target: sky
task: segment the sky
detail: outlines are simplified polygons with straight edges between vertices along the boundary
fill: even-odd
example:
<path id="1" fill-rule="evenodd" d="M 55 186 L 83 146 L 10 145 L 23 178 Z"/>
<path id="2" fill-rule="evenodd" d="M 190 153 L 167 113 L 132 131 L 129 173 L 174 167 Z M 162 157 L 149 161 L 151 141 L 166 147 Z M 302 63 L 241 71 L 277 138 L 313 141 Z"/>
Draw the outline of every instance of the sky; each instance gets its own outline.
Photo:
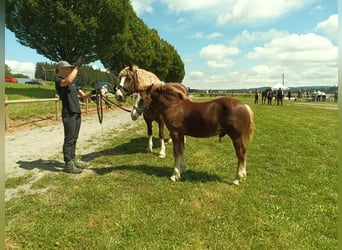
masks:
<path id="1" fill-rule="evenodd" d="M 173 46 L 181 57 L 185 66 L 185 76 L 182 83 L 191 88 L 202 89 L 228 89 L 257 88 L 274 85 L 284 80 L 285 87 L 314 86 L 338 86 L 338 0 L 212 0 L 208 1 L 190 0 L 130 0 L 136 13 L 149 27 L 157 30 L 160 37 Z M 11 69 L 13 73 L 22 73 L 33 77 L 36 62 L 51 62 L 34 50 L 23 46 L 18 43 L 13 33 L 5 29 L 5 62 Z M 103 68 L 101 62 L 94 62 L 94 67 Z"/>

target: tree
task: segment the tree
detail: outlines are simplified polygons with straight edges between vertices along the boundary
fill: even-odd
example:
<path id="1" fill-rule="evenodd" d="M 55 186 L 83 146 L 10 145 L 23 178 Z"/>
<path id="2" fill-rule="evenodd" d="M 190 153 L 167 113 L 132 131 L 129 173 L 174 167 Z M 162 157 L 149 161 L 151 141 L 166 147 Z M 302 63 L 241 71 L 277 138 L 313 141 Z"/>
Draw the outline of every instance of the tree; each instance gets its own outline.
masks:
<path id="1" fill-rule="evenodd" d="M 11 77 L 12 76 L 11 69 L 6 63 L 5 65 L 5 77 Z"/>
<path id="2" fill-rule="evenodd" d="M 173 55 L 167 76 L 165 77 L 165 81 L 168 82 L 182 82 L 183 79 L 185 75 L 184 64 L 181 58 L 178 53 L 174 53 L 171 55 Z"/>
<path id="3" fill-rule="evenodd" d="M 122 12 L 124 4 L 130 5 L 129 0 L 118 0 L 114 1 L 108 0 L 47 0 L 43 1 L 39 0 L 6 0 L 6 27 L 15 33 L 17 40 L 23 45 L 37 50 L 38 53 L 53 61 L 66 60 L 72 63 L 76 61 L 79 56 L 85 57 L 85 62 L 88 63 L 99 59 L 99 55 L 103 56 L 106 46 L 110 47 L 117 34 L 122 33 L 124 18 Z"/>
<path id="4" fill-rule="evenodd" d="M 154 52 L 151 42 L 149 38 L 149 30 L 146 24 L 138 17 L 136 15 L 133 9 L 126 9 L 126 20 L 124 24 L 124 28 L 120 34 L 117 34 L 116 41 L 117 42 L 113 42 L 112 47 L 108 50 L 112 51 L 107 58 L 102 57 L 101 61 L 104 66 L 112 71 L 117 74 L 122 68 L 124 63 L 132 62 L 140 67 L 146 68 L 150 66 Z"/>
<path id="5" fill-rule="evenodd" d="M 108 69 L 116 74 L 121 70 L 122 64 L 130 62 L 155 73 L 162 79 L 183 79 L 184 64 L 178 62 L 179 56 L 172 46 L 160 38 L 156 30 L 150 30 L 144 22 L 136 15 L 129 0 L 10 0 L 6 0 L 6 27 L 11 30 L 22 45 L 35 49 L 38 53 L 55 62 L 65 60 L 74 63 L 79 56 L 84 56 L 86 64 L 98 60 Z M 37 74 L 42 76 L 44 70 L 37 68 Z M 178 68 L 183 66 L 182 69 L 174 70 L 176 64 Z M 175 76 L 178 71 L 180 75 Z"/>

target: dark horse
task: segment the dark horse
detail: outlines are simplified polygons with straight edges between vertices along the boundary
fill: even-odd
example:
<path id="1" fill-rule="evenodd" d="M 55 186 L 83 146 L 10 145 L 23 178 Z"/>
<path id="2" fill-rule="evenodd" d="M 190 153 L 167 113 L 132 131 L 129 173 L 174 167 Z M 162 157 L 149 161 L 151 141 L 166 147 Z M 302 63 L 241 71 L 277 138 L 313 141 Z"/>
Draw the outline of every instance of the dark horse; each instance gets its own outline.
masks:
<path id="1" fill-rule="evenodd" d="M 165 139 L 164 130 L 165 124 L 161 115 L 154 109 L 147 106 L 144 107 L 138 104 L 140 100 L 139 89 L 147 87 L 157 83 L 164 84 L 156 75 L 151 72 L 141 69 L 135 65 L 130 64 L 126 67 L 123 68 L 119 74 L 119 78 L 120 84 L 117 88 L 116 94 L 116 99 L 120 101 L 125 101 L 126 97 L 134 93 L 138 93 L 134 102 L 133 109 L 131 113 L 132 120 L 136 120 L 138 116 L 136 116 L 137 113 L 141 114 L 142 112 L 147 127 L 147 131 L 149 139 L 147 149 L 148 152 L 152 152 L 153 145 L 152 134 L 152 125 L 153 121 L 157 121 L 159 128 L 159 137 L 161 141 L 161 146 L 160 151 L 158 156 L 162 158 L 166 157 L 164 137 Z M 187 88 L 183 85 L 179 83 L 167 83 L 180 88 L 178 89 L 187 95 Z"/>
<path id="2" fill-rule="evenodd" d="M 208 137 L 216 135 L 224 136 L 226 134 L 230 136 L 234 146 L 238 161 L 238 166 L 236 176 L 233 184 L 238 185 L 241 179 L 246 177 L 246 150 L 248 142 L 252 139 L 254 131 L 254 116 L 250 107 L 237 99 L 231 98 L 221 98 L 206 102 L 201 103 L 191 102 L 183 92 L 171 85 L 161 85 L 157 84 L 140 90 L 140 95 L 144 101 L 140 102 L 140 105 L 147 105 L 147 103 L 161 114 L 170 132 L 173 143 L 174 160 L 175 160 L 174 172 L 170 179 L 175 182 L 181 178 L 181 172 L 185 171 L 184 142 L 184 136 L 187 135 L 194 137 Z"/>

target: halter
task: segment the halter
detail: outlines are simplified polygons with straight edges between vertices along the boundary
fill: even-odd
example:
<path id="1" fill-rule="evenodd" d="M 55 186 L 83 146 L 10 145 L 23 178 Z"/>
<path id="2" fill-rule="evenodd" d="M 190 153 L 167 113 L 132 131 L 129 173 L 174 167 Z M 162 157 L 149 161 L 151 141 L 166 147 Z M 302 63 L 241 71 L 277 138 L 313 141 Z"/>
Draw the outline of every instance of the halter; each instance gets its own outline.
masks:
<path id="1" fill-rule="evenodd" d="M 132 71 L 128 69 L 126 69 L 126 75 L 125 73 L 126 78 L 128 76 L 132 77 L 130 89 L 120 85 L 121 84 L 116 85 L 114 89 L 115 90 L 119 90 L 123 93 L 125 97 L 128 96 L 129 96 L 138 91 L 138 87 L 137 87 L 139 82 L 138 78 L 138 74 L 137 70 Z"/>
<path id="2" fill-rule="evenodd" d="M 137 111 L 139 114 L 140 115 L 146 111 L 148 109 L 150 100 L 149 98 L 142 98 L 143 102 L 143 106 L 141 107 L 133 105 L 133 108 L 132 109 Z"/>
<path id="3" fill-rule="evenodd" d="M 120 90 L 125 96 L 129 96 L 133 93 L 129 90 L 131 89 L 125 88 L 125 87 L 118 84 L 116 86 L 115 84 L 114 90 L 117 91 L 115 90 Z"/>

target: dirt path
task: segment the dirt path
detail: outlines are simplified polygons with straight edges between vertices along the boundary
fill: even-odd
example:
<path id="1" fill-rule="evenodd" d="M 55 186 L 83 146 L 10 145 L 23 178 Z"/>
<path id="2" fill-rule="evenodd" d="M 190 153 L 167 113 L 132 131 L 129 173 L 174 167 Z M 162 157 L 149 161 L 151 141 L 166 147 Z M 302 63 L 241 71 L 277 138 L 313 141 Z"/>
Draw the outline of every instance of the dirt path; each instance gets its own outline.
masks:
<path id="1" fill-rule="evenodd" d="M 62 147 L 63 143 L 63 126 L 61 121 L 48 126 L 20 131 L 5 135 L 5 179 L 23 176 L 29 173 L 31 174 L 29 180 L 23 185 L 14 188 L 7 188 L 5 191 L 5 200 L 7 201 L 14 197 L 20 190 L 28 191 L 33 183 L 37 181 L 46 174 L 51 172 L 62 171 L 63 165 Z M 132 121 L 129 113 L 121 110 L 116 110 L 104 113 L 102 127 L 96 115 L 82 117 L 81 131 L 77 145 L 77 154 L 83 154 L 91 152 L 100 145 L 93 143 L 96 136 L 104 136 L 111 131 L 118 134 L 127 128 L 137 126 L 138 123 Z"/>

